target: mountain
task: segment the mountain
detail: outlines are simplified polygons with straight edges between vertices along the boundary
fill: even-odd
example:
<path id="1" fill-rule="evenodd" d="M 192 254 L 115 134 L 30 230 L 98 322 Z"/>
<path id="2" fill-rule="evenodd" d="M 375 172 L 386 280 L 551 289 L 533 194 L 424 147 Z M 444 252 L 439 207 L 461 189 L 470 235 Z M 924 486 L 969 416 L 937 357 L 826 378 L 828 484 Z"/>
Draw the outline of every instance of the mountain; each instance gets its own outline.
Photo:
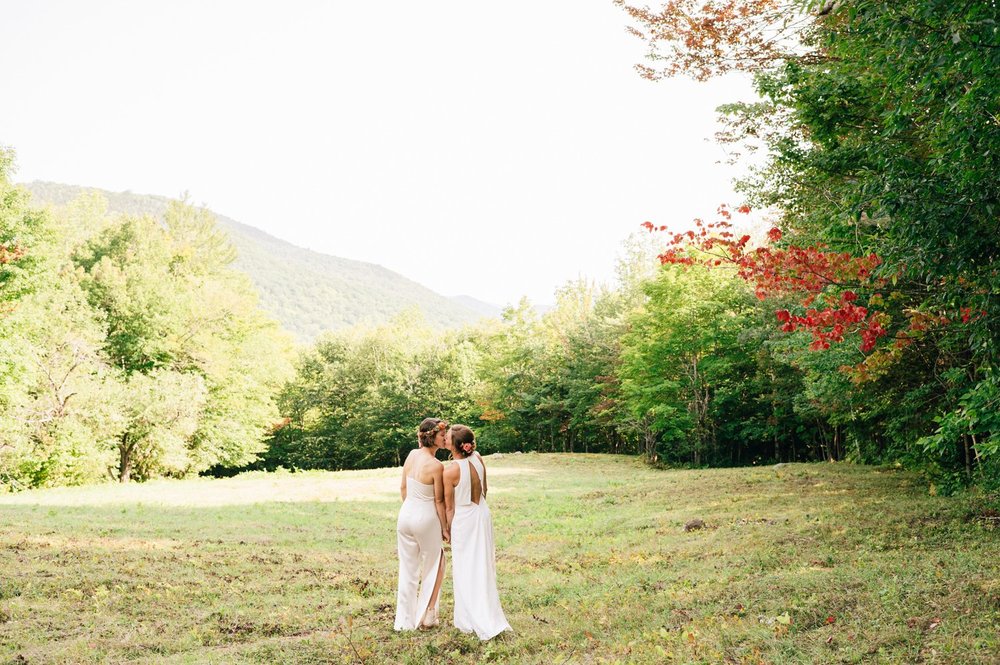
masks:
<path id="1" fill-rule="evenodd" d="M 483 301 L 467 295 L 450 296 L 451 300 L 468 309 L 484 317 L 499 318 L 503 310 L 503 308 L 488 302 Z"/>
<path id="2" fill-rule="evenodd" d="M 310 341 L 323 331 L 334 330 L 357 324 L 378 324 L 386 321 L 404 310 L 415 307 L 421 310 L 430 324 L 439 327 L 454 327 L 499 313 L 499 309 L 470 297 L 447 298 L 397 273 L 375 264 L 341 258 L 298 247 L 255 228 L 215 213 L 220 228 L 227 232 L 238 252 L 234 267 L 246 273 L 260 292 L 261 306 L 303 341 Z M 109 191 L 48 182 L 35 181 L 22 185 L 30 191 L 34 202 L 40 205 L 62 205 L 89 191 L 97 191 L 107 199 L 110 213 L 162 216 L 171 199 L 160 196 Z"/>

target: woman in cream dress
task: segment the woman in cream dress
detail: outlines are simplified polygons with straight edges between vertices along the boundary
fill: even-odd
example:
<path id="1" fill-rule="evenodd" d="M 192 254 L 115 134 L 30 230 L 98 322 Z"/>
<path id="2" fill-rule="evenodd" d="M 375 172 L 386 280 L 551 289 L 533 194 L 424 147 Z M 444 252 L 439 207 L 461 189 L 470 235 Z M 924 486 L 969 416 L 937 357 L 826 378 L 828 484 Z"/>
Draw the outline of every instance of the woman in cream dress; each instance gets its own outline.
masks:
<path id="1" fill-rule="evenodd" d="M 435 456 L 436 451 L 444 445 L 447 423 L 435 418 L 427 418 L 422 421 L 418 429 L 419 447 L 410 452 L 403 466 L 401 486 L 402 505 L 397 522 L 397 545 L 399 560 L 399 574 L 396 612 L 394 627 L 398 631 L 432 627 L 439 623 L 437 616 L 440 590 L 443 579 L 445 563 L 443 545 L 449 538 L 444 505 L 443 465 Z"/>
<path id="2" fill-rule="evenodd" d="M 496 584 L 495 551 L 491 513 L 486 502 L 487 487 L 486 470 L 481 457 L 475 451 L 474 433 L 464 425 L 454 425 L 448 431 L 445 444 L 456 461 L 445 470 L 443 475 L 447 518 L 452 540 L 454 611 L 454 626 L 465 633 L 474 632 L 482 640 L 489 640 L 505 630 L 512 630 L 502 610 Z"/>

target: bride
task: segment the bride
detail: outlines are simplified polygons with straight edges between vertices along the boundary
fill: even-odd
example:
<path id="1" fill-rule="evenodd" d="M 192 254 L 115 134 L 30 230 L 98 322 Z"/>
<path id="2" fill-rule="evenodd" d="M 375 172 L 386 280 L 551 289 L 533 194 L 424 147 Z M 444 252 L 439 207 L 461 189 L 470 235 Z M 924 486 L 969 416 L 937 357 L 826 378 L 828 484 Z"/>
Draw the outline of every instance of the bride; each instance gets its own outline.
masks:
<path id="1" fill-rule="evenodd" d="M 491 514 L 486 502 L 487 486 L 486 470 L 481 457 L 476 451 L 473 431 L 464 425 L 454 425 L 446 431 L 445 446 L 457 461 L 442 472 L 448 528 L 452 537 L 454 625 L 463 632 L 475 632 L 481 640 L 488 640 L 511 628 L 502 610 L 496 585 L 495 552 Z"/>
<path id="2" fill-rule="evenodd" d="M 444 553 L 442 541 L 448 542 L 449 536 L 445 513 L 442 463 L 435 458 L 436 451 L 444 445 L 447 423 L 437 418 L 426 418 L 420 424 L 418 430 L 419 447 L 410 452 L 403 466 L 401 486 L 402 505 L 397 522 L 397 542 L 399 561 L 399 574 L 396 613 L 394 627 L 397 631 L 438 626 L 438 611 L 440 590 L 444 574 Z"/>

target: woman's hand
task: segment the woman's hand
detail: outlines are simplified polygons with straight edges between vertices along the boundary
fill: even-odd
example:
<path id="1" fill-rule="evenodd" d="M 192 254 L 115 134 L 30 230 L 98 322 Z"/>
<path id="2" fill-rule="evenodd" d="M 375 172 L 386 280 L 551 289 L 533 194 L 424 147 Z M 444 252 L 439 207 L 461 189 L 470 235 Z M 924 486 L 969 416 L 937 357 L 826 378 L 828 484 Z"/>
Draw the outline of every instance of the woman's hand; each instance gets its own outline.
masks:
<path id="1" fill-rule="evenodd" d="M 442 532 L 442 539 L 444 543 L 450 543 L 450 530 L 448 529 L 443 529 Z"/>

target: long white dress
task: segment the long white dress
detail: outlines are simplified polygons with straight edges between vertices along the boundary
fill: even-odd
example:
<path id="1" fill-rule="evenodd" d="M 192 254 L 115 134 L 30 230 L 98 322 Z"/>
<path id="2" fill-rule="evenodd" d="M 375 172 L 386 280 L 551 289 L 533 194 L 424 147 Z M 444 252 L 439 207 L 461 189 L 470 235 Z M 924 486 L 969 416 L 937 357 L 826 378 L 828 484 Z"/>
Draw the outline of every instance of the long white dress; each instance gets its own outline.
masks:
<path id="1" fill-rule="evenodd" d="M 472 463 L 479 478 L 483 478 L 483 464 L 474 456 L 468 458 L 456 460 L 460 468 L 460 480 L 455 489 L 455 510 L 451 528 L 454 607 L 454 626 L 465 633 L 474 632 L 482 640 L 489 640 L 505 630 L 512 630 L 501 607 L 496 582 L 495 549 L 491 514 L 484 495 L 477 504 L 472 502 L 470 467 Z"/>
<path id="2" fill-rule="evenodd" d="M 435 506 L 434 485 L 421 483 L 408 475 L 406 496 L 397 519 L 397 545 L 399 560 L 399 574 L 396 613 L 394 627 L 396 631 L 417 629 L 428 608 L 440 566 L 445 565 L 440 521 Z M 439 596 L 432 607 L 436 615 Z"/>

